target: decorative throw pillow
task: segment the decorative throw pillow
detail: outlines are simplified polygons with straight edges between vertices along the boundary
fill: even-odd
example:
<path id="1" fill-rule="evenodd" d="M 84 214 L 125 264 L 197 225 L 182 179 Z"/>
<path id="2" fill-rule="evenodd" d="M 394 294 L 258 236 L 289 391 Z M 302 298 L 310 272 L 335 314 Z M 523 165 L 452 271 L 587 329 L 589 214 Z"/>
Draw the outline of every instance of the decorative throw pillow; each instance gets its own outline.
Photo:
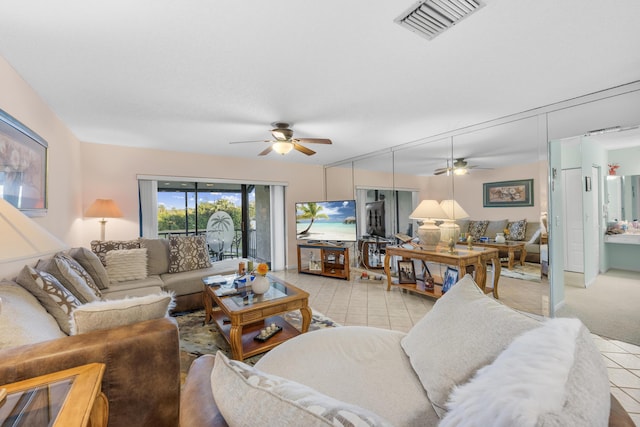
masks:
<path id="1" fill-rule="evenodd" d="M 101 290 L 107 289 L 109 285 L 109 278 L 105 267 L 102 263 L 97 255 L 89 249 L 81 247 L 76 248 L 69 249 L 69 255 L 78 262 L 93 279 L 98 288 Z"/>
<path id="2" fill-rule="evenodd" d="M 525 239 L 526 228 L 527 222 L 525 218 L 523 220 L 511 222 L 508 223 L 507 227 L 509 230 L 509 240 L 520 241 Z"/>
<path id="3" fill-rule="evenodd" d="M 109 251 L 116 250 L 129 249 L 133 249 L 140 248 L 140 241 L 137 239 L 133 240 L 127 241 L 99 241 L 97 240 L 91 241 L 91 250 L 97 255 L 104 266 L 106 267 L 106 255 Z"/>
<path id="4" fill-rule="evenodd" d="M 255 368 L 238 361 L 230 360 L 219 351 L 216 355 L 215 363 L 211 376 L 212 391 L 218 408 L 229 425 L 256 425 L 256 419 L 260 420 L 260 425 L 285 426 L 294 425 L 305 426 L 392 426 L 389 422 L 369 410 L 334 399 L 306 386 L 277 376 L 264 373 Z"/>
<path id="5" fill-rule="evenodd" d="M 96 286 L 93 280 L 83 268 L 72 258 L 60 252 L 52 258 L 44 260 L 39 260 L 36 266 L 36 269 L 50 273 L 68 290 L 82 303 L 85 303 L 101 299 L 101 293 Z"/>
<path id="6" fill-rule="evenodd" d="M 415 324 L 401 342 L 401 346 L 409 358 L 412 366 L 419 378 L 437 414 L 441 417 L 446 413 L 446 401 L 454 386 L 468 381 L 478 369 L 493 362 L 496 357 L 509 345 L 514 338 L 524 332 L 539 326 L 539 322 L 512 309 L 485 295 L 475 283 L 470 275 L 466 275 L 458 283 L 449 290 L 419 322 Z"/>
<path id="7" fill-rule="evenodd" d="M 485 220 L 480 221 L 474 220 L 470 220 L 468 226 L 468 234 L 471 235 L 474 240 L 479 240 L 479 238 L 485 236 L 486 231 L 489 223 L 489 221 Z"/>
<path id="8" fill-rule="evenodd" d="M 110 282 L 114 283 L 135 280 L 145 279 L 147 276 L 147 248 L 134 249 L 112 250 L 106 253 L 106 267 Z"/>
<path id="9" fill-rule="evenodd" d="M 542 325 L 515 338 L 508 348 L 501 353 L 492 364 L 479 369 L 471 381 L 454 389 L 447 404 L 449 411 L 438 426 L 444 427 L 464 425 L 471 421 L 476 425 L 509 426 L 566 425 L 607 425 L 608 405 L 599 403 L 598 399 L 608 403 L 609 390 L 603 361 L 601 369 L 594 369 L 593 376 L 604 376 L 602 391 L 594 393 L 593 404 L 598 410 L 585 409 L 581 414 L 572 414 L 570 377 L 577 373 L 575 367 L 576 359 L 582 357 L 579 337 L 584 327 L 578 319 L 557 318 L 545 321 Z M 578 396 L 577 400 L 588 399 L 592 396 L 585 391 Z M 590 381 L 593 372 L 585 372 L 584 381 Z"/>
<path id="10" fill-rule="evenodd" d="M 211 267 L 211 263 L 206 244 L 206 236 L 170 236 L 169 241 L 169 273 L 174 273 Z"/>
<path id="11" fill-rule="evenodd" d="M 56 320 L 61 329 L 67 334 L 70 334 L 69 319 L 69 315 L 74 308 L 81 304 L 79 300 L 69 291 L 52 275 L 46 272 L 39 271 L 29 266 L 25 266 L 16 279 L 18 283 L 36 297 L 44 307 Z"/>
<path id="12" fill-rule="evenodd" d="M 97 301 L 79 306 L 72 311 L 69 323 L 71 334 L 73 335 L 133 324 L 138 322 L 160 318 L 167 316 L 170 309 L 175 306 L 173 293 L 165 292 L 139 297 L 134 297 L 116 300 Z"/>
<path id="13" fill-rule="evenodd" d="M 154 239 L 140 238 L 140 248 L 147 248 L 148 275 L 158 275 L 167 273 L 169 269 L 169 243 L 168 239 Z"/>
<path id="14" fill-rule="evenodd" d="M 28 291 L 16 283 L 3 280 L 0 284 L 0 294 L 2 298 L 0 314 L 0 349 L 32 344 L 59 338 L 67 336 L 61 330 L 55 319 L 48 313 L 40 302 Z"/>

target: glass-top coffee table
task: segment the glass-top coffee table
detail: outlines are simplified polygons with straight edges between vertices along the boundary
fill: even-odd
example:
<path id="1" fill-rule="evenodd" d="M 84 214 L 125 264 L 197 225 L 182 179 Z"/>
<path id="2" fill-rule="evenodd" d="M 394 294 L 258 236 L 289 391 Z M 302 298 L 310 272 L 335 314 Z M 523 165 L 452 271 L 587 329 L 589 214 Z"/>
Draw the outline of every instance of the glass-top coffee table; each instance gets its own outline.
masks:
<path id="1" fill-rule="evenodd" d="M 212 281 L 210 276 L 203 278 L 203 301 L 206 313 L 205 324 L 214 320 L 219 330 L 230 345 L 233 359 L 243 360 L 254 355 L 268 351 L 281 343 L 302 333 L 307 332 L 311 321 L 312 312 L 308 305 L 309 294 L 285 281 L 269 274 L 270 288 L 265 294 L 257 295 L 252 293 L 250 287 L 244 288 L 237 288 L 234 284 L 235 276 L 218 276 Z M 295 310 L 300 310 L 302 317 L 302 331 L 299 331 L 279 315 Z M 267 339 L 263 339 L 259 336 L 262 330 L 270 326 L 279 331 Z"/>

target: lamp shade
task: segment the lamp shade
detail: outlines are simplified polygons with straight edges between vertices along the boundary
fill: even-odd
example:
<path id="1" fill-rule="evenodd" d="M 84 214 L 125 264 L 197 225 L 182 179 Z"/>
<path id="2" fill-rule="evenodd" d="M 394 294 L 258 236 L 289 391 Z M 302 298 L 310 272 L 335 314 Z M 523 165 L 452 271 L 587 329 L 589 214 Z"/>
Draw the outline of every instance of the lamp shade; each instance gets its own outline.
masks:
<path id="1" fill-rule="evenodd" d="M 452 199 L 443 200 L 439 203 L 441 207 L 445 213 L 447 218 L 453 220 L 465 218 L 469 218 L 469 214 L 458 204 L 458 202 Z"/>
<path id="2" fill-rule="evenodd" d="M 426 220 L 427 219 L 440 219 L 447 218 L 446 214 L 442 208 L 436 200 L 423 200 L 414 211 L 410 214 L 409 218 L 412 219 Z"/>
<path id="3" fill-rule="evenodd" d="M 88 208 L 85 213 L 85 217 L 115 218 L 122 217 L 122 213 L 118 207 L 112 199 L 96 199 Z"/>
<path id="4" fill-rule="evenodd" d="M 460 234 L 460 226 L 454 222 L 458 219 L 470 217 L 458 203 L 458 202 L 452 199 L 440 201 L 440 204 L 448 218 L 439 226 L 441 231 L 441 241 L 446 243 L 451 241 L 456 242 L 459 240 Z"/>
<path id="5" fill-rule="evenodd" d="M 33 220 L 25 215 L 5 200 L 0 198 L 0 234 L 2 242 L 0 246 L 0 262 L 2 263 L 31 258 L 55 253 L 66 248 L 66 245 Z"/>
<path id="6" fill-rule="evenodd" d="M 435 224 L 435 219 L 447 218 L 445 213 L 437 201 L 433 200 L 423 200 L 414 211 L 410 214 L 409 219 L 415 219 L 422 220 L 423 224 L 419 227 L 417 232 L 423 249 L 428 250 L 435 250 L 438 243 L 439 243 L 441 235 L 440 229 Z"/>

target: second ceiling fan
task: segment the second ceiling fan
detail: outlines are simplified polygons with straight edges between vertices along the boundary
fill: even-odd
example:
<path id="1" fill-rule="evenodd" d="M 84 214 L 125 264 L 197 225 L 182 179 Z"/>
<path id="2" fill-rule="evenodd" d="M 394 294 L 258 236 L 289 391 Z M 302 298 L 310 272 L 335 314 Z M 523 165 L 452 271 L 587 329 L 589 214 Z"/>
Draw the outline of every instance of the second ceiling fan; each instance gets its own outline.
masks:
<path id="1" fill-rule="evenodd" d="M 434 171 L 434 175 L 438 175 L 445 174 L 449 175 L 452 173 L 456 175 L 463 175 L 468 174 L 470 168 L 471 169 L 477 168 L 479 167 L 474 165 L 468 165 L 468 162 L 463 158 L 457 158 L 450 167 L 449 164 L 449 160 L 447 160 L 447 167 L 443 168 L 439 168 Z M 480 169 L 488 169 L 486 168 L 478 168 Z"/>
<path id="2" fill-rule="evenodd" d="M 270 131 L 274 139 L 270 140 L 243 141 L 231 142 L 231 144 L 243 143 L 266 142 L 271 144 L 269 146 L 257 155 L 262 156 L 266 155 L 273 151 L 278 153 L 284 155 L 293 150 L 296 150 L 309 156 L 315 154 L 316 152 L 300 144 L 316 143 L 319 144 L 332 144 L 331 139 L 321 138 L 293 138 L 293 131 L 289 123 L 281 122 L 272 123 L 273 129 Z"/>

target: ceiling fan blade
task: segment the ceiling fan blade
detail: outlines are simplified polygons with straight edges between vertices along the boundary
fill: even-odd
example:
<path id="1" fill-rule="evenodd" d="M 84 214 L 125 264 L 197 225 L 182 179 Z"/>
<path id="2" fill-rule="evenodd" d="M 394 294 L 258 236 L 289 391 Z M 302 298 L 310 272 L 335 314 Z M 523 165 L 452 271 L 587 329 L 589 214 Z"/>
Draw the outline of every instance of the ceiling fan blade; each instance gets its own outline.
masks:
<path id="1" fill-rule="evenodd" d="M 296 138 L 295 141 L 301 143 L 308 143 L 327 144 L 332 144 L 332 142 L 330 139 L 320 138 Z"/>
<path id="2" fill-rule="evenodd" d="M 273 141 L 265 140 L 252 140 L 248 141 L 239 141 L 229 142 L 229 144 L 235 144 L 248 143 L 265 142 L 271 142 Z"/>
<path id="3" fill-rule="evenodd" d="M 259 156 L 263 156 L 269 154 L 273 149 L 272 150 L 272 145 L 271 145 L 264 150 L 257 155 Z"/>
<path id="4" fill-rule="evenodd" d="M 316 153 L 316 152 L 295 142 L 293 142 L 294 148 L 295 149 L 300 152 L 307 155 L 312 155 Z"/>
<path id="5" fill-rule="evenodd" d="M 441 175 L 448 172 L 448 171 L 449 170 L 445 169 L 434 170 L 434 175 Z"/>

